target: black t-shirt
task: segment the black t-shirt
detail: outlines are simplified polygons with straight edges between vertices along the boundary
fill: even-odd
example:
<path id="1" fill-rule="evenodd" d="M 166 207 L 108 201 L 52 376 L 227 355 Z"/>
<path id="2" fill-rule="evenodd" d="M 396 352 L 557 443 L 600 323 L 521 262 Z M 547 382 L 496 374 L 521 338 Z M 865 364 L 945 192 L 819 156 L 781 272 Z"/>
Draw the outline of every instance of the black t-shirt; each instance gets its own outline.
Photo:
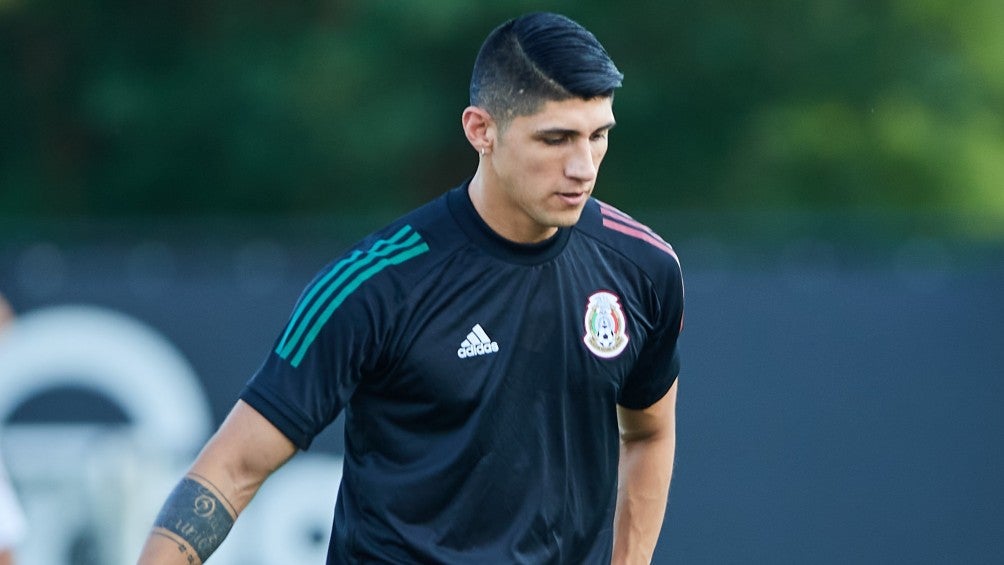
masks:
<path id="1" fill-rule="evenodd" d="M 671 247 L 649 229 L 606 204 L 590 199 L 578 223 L 539 244 L 521 245 L 500 238 L 481 220 L 469 199 L 466 183 L 366 238 L 320 272 L 304 292 L 274 349 L 240 395 L 302 449 L 344 410 L 346 451 L 328 563 L 608 563 L 611 551 L 619 446 L 616 405 L 637 409 L 652 405 L 669 390 L 679 371 L 677 343 L 683 317 L 683 285 L 678 261 Z"/>

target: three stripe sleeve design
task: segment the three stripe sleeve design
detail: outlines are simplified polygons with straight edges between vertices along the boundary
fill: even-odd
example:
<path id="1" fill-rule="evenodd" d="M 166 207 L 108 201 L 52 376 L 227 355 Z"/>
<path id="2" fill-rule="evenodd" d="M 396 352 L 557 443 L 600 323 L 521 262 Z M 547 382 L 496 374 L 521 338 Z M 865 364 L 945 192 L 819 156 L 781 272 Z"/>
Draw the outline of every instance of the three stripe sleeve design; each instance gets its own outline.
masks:
<path id="1" fill-rule="evenodd" d="M 600 202 L 602 217 L 602 225 L 607 228 L 646 242 L 671 256 L 679 263 L 679 260 L 671 245 L 664 240 L 648 227 L 635 220 L 630 216 L 608 204 Z"/>
<path id="2" fill-rule="evenodd" d="M 406 225 L 387 239 L 378 240 L 366 251 L 355 250 L 336 264 L 308 290 L 296 308 L 275 351 L 283 359 L 289 361 L 293 367 L 297 367 L 324 326 L 349 295 L 366 281 L 389 266 L 400 264 L 428 251 L 429 247 L 410 225 Z"/>

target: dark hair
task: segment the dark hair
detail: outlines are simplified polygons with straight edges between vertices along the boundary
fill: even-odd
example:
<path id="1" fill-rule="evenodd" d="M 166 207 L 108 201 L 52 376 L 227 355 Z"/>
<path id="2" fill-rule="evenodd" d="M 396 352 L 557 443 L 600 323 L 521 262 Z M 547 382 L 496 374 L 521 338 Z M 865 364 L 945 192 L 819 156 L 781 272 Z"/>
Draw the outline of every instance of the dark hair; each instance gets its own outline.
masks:
<path id="1" fill-rule="evenodd" d="M 551 13 L 531 13 L 505 22 L 491 32 L 481 47 L 474 66 L 470 87 L 470 103 L 486 110 L 503 128 L 513 117 L 534 114 L 546 101 L 559 101 L 577 97 L 584 99 L 612 96 L 615 89 L 621 86 L 623 75 L 616 67 L 603 47 L 591 32 L 567 17 Z"/>

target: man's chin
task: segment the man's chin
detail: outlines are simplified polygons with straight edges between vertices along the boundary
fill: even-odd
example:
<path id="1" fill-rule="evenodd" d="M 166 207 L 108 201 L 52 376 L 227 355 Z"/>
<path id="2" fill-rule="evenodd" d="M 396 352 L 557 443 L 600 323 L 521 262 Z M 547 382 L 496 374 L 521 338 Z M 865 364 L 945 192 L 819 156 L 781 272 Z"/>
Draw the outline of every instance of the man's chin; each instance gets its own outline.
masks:
<path id="1" fill-rule="evenodd" d="M 566 210 L 552 214 L 550 225 L 557 227 L 570 227 L 576 224 L 580 218 L 583 210 L 582 206 L 574 209 Z"/>

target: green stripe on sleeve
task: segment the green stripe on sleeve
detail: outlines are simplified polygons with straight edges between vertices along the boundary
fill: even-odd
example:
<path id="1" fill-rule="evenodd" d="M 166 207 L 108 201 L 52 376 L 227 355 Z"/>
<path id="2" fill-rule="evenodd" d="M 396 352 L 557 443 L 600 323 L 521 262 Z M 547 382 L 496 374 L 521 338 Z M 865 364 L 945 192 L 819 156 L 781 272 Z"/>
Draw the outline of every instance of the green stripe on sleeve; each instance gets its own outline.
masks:
<path id="1" fill-rule="evenodd" d="M 366 252 L 356 250 L 349 256 L 339 262 L 319 281 L 312 287 L 300 302 L 290 320 L 276 349 L 276 353 L 285 359 L 288 355 L 288 351 L 283 355 L 284 350 L 291 350 L 295 345 L 290 344 L 289 340 L 294 328 L 298 325 L 305 310 L 313 303 L 314 306 L 307 315 L 307 321 L 318 308 L 317 303 L 313 302 L 318 293 L 327 288 L 331 280 L 335 277 L 345 268 L 351 265 L 362 257 L 372 254 L 377 254 L 386 246 L 390 246 L 397 243 L 401 239 L 412 229 L 410 225 L 405 225 L 388 239 L 377 240 Z M 322 301 L 327 297 L 323 295 L 318 299 Z M 293 336 L 293 342 L 299 337 Z M 334 284 L 341 284 L 337 280 Z"/>
<path id="2" fill-rule="evenodd" d="M 289 337 L 304 311 L 312 301 L 319 291 L 326 286 L 329 281 L 341 271 L 345 266 L 357 260 L 364 253 L 358 250 L 356 250 L 346 258 L 338 262 L 322 279 L 312 286 L 306 295 L 300 302 L 286 327 L 284 334 L 277 347 L 275 352 L 280 353 L 286 344 Z"/>
<path id="3" fill-rule="evenodd" d="M 373 265 L 361 273 L 341 290 L 315 322 L 297 350 L 296 354 L 290 362 L 293 367 L 298 367 L 306 352 L 328 320 L 349 295 L 367 280 L 389 266 L 400 264 L 426 252 L 430 250 L 428 246 L 418 238 L 419 244 L 409 248 L 395 255 L 381 259 Z"/>
<path id="4" fill-rule="evenodd" d="M 311 307 L 300 321 L 292 335 L 284 347 L 277 351 L 282 359 L 287 359 L 291 352 L 298 347 L 300 339 L 307 330 L 318 311 L 323 307 L 325 303 L 336 290 L 357 271 L 381 257 L 395 253 L 404 248 L 410 247 L 421 241 L 419 234 L 413 233 L 408 239 L 400 243 L 384 245 L 388 242 L 382 241 L 372 247 L 370 251 L 348 265 L 337 278 L 325 285 L 324 291 L 317 296 Z M 405 230 L 401 230 L 395 237 L 401 235 Z M 410 229 L 410 225 L 405 227 Z"/>

